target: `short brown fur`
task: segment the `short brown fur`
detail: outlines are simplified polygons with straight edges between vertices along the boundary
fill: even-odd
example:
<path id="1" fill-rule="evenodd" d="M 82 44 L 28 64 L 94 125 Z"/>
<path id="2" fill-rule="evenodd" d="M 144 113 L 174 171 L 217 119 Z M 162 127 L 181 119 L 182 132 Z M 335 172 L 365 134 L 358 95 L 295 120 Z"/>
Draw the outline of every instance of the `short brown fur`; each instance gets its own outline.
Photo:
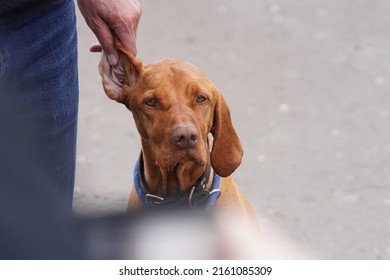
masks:
<path id="1" fill-rule="evenodd" d="M 240 164 L 243 154 L 242 146 L 232 123 L 229 109 L 223 97 L 215 85 L 199 70 L 189 63 L 177 60 L 164 60 L 145 66 L 138 60 L 117 40 L 116 45 L 120 55 L 120 64 L 117 69 L 111 69 L 104 53 L 99 68 L 102 76 L 104 89 L 108 97 L 125 105 L 132 112 L 138 130 L 141 137 L 143 158 L 145 167 L 145 178 L 152 194 L 163 196 L 172 195 L 188 191 L 189 186 L 195 183 L 204 172 L 210 157 L 212 170 L 222 177 L 220 183 L 221 194 L 215 207 L 222 209 L 238 209 L 247 216 L 255 217 L 251 207 L 230 176 Z M 197 137 L 195 144 L 184 149 L 173 143 L 172 136 L 174 128 L 193 128 Z M 133 187 L 127 204 L 130 210 L 143 206 Z M 210 154 L 208 140 L 209 133 L 213 134 L 213 144 Z"/>

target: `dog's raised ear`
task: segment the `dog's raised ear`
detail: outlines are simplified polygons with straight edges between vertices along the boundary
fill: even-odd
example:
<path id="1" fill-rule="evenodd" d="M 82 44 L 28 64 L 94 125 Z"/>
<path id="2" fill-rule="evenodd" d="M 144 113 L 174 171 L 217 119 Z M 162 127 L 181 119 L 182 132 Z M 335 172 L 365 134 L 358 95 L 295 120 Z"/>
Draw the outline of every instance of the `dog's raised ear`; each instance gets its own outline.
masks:
<path id="1" fill-rule="evenodd" d="M 240 164 L 243 156 L 243 149 L 237 134 L 232 123 L 229 109 L 222 95 L 217 91 L 217 101 L 214 110 L 214 116 L 213 125 L 211 132 L 214 137 L 213 147 L 211 153 L 211 165 L 217 174 L 222 177 L 226 177 L 233 173 Z"/>
<path id="2" fill-rule="evenodd" d="M 102 78 L 102 83 L 106 94 L 109 98 L 121 103 L 125 103 L 128 95 L 132 92 L 143 69 L 141 61 L 137 60 L 135 56 L 130 53 L 122 44 L 116 37 L 115 39 L 115 45 L 118 50 L 119 58 L 119 63 L 116 67 L 111 67 L 108 60 L 107 56 L 103 51 L 101 58 L 99 66 L 99 72 Z"/>

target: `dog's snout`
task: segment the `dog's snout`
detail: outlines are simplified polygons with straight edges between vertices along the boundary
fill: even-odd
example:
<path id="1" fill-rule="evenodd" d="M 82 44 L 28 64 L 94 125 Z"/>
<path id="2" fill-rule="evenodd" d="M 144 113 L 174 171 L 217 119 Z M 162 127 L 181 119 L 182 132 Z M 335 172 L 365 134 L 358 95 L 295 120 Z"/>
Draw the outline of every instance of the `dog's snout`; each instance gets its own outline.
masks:
<path id="1" fill-rule="evenodd" d="M 172 143 L 173 143 L 179 147 L 185 149 L 194 147 L 198 140 L 198 129 L 195 127 L 191 125 L 183 125 L 175 127 L 172 131 L 171 137 Z"/>

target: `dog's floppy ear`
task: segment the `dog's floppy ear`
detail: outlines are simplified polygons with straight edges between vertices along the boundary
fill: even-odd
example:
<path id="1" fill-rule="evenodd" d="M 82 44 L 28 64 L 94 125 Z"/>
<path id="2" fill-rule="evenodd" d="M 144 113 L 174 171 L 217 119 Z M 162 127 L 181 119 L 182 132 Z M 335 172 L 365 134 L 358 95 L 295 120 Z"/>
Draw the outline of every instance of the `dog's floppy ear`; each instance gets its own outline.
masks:
<path id="1" fill-rule="evenodd" d="M 111 67 L 108 60 L 106 53 L 102 52 L 101 60 L 99 66 L 99 71 L 102 78 L 102 83 L 106 94 L 109 98 L 121 103 L 125 103 L 127 95 L 131 93 L 134 88 L 139 77 L 142 72 L 143 68 L 142 63 L 138 60 L 126 49 L 124 47 L 119 40 L 115 37 L 115 45 L 118 50 L 119 58 L 119 63 L 116 67 Z"/>
<path id="2" fill-rule="evenodd" d="M 243 154 L 243 149 L 237 134 L 232 124 L 229 109 L 222 95 L 217 91 L 217 100 L 214 112 L 213 126 L 211 132 L 214 137 L 213 147 L 211 153 L 211 165 L 217 174 L 222 177 L 227 177 L 240 165 Z"/>

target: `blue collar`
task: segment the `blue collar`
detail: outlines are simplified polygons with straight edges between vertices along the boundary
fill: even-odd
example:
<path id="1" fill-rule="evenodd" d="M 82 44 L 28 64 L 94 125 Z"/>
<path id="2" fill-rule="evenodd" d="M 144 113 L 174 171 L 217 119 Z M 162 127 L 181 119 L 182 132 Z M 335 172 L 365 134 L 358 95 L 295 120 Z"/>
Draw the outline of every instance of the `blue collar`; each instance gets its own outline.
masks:
<path id="1" fill-rule="evenodd" d="M 212 184 L 210 192 L 205 189 L 206 186 L 209 180 L 210 167 L 210 163 L 207 165 L 205 174 L 200 178 L 196 184 L 192 186 L 188 192 L 175 196 L 163 197 L 151 194 L 147 188 L 144 180 L 143 163 L 142 152 L 135 165 L 133 177 L 134 179 L 134 184 L 137 195 L 144 205 L 149 208 L 177 208 L 185 206 L 195 207 L 201 205 L 207 210 L 213 208 L 217 201 L 220 195 L 220 178 L 214 171 Z"/>

